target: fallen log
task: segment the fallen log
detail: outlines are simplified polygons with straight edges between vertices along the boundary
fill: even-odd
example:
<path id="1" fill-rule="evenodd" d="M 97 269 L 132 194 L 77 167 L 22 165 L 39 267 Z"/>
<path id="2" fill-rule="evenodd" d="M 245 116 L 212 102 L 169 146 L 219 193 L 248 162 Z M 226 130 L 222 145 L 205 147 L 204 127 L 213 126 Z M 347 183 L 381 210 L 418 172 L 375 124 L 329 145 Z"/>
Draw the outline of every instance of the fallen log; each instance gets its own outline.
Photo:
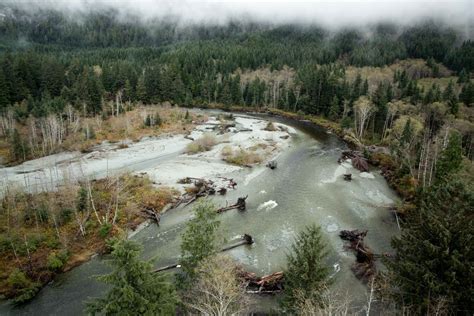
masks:
<path id="1" fill-rule="evenodd" d="M 241 236 L 241 241 L 240 241 L 235 244 L 223 248 L 218 252 L 224 252 L 238 247 L 244 245 L 249 245 L 254 243 L 253 237 L 249 234 L 245 234 Z M 178 263 L 174 263 L 176 264 L 173 264 L 157 268 L 151 271 L 153 273 L 169 270 L 176 268 L 180 268 L 182 266 Z"/>
<path id="2" fill-rule="evenodd" d="M 152 270 L 152 273 L 162 272 L 163 271 L 170 270 L 175 268 L 179 268 L 182 266 L 178 264 L 172 264 L 170 265 L 169 265 L 155 269 L 156 270 Z"/>
<path id="3" fill-rule="evenodd" d="M 232 205 L 220 208 L 217 211 L 217 213 L 221 213 L 232 209 L 237 209 L 240 211 L 245 211 L 246 209 L 246 199 L 248 198 L 248 194 L 246 197 L 239 197 L 236 203 Z"/>
<path id="4" fill-rule="evenodd" d="M 242 236 L 242 240 L 237 243 L 233 245 L 231 245 L 220 250 L 220 252 L 224 252 L 238 247 L 242 245 L 250 245 L 254 243 L 252 236 L 248 235 L 249 234 L 245 234 Z"/>

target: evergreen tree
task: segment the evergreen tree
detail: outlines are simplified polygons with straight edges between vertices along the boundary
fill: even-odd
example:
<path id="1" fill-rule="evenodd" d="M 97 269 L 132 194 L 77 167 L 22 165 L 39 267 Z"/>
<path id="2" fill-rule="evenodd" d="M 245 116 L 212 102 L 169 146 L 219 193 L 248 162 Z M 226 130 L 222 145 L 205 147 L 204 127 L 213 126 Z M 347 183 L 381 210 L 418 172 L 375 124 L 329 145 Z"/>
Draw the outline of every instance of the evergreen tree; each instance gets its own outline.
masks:
<path id="1" fill-rule="evenodd" d="M 10 99 L 10 92 L 3 72 L 1 68 L 0 69 L 0 111 L 4 109 L 9 106 L 11 102 Z"/>
<path id="2" fill-rule="evenodd" d="M 209 202 L 205 201 L 200 203 L 193 209 L 194 217 L 188 222 L 186 230 L 182 236 L 181 251 L 181 258 L 180 263 L 185 274 L 181 280 L 181 285 L 185 286 L 195 278 L 195 270 L 199 263 L 216 252 L 217 248 L 217 232 L 220 223 L 217 219 L 217 213 L 214 205 Z"/>
<path id="3" fill-rule="evenodd" d="M 474 303 L 474 289 L 473 285 L 474 275 L 474 259 L 472 247 L 473 243 L 472 231 L 474 230 L 474 194 L 460 182 L 449 181 L 430 188 L 420 196 L 417 202 L 418 208 L 408 214 L 400 237 L 394 237 L 391 243 L 397 254 L 393 259 L 386 259 L 385 263 L 388 269 L 387 277 L 391 288 L 390 293 L 398 304 L 411 314 L 424 315 L 429 314 L 438 303 L 445 303 L 447 308 L 447 314 L 472 314 Z"/>
<path id="4" fill-rule="evenodd" d="M 22 138 L 20 134 L 17 129 L 14 129 L 10 141 L 10 155 L 13 160 L 18 162 L 25 161 L 28 157 L 30 153 L 30 149 L 28 145 Z"/>
<path id="5" fill-rule="evenodd" d="M 145 83 L 145 76 L 140 76 L 137 82 L 136 90 L 136 94 L 137 100 L 142 102 L 146 104 L 149 103 L 149 99 L 147 93 L 147 89 Z"/>
<path id="6" fill-rule="evenodd" d="M 87 312 L 93 315 L 99 314 L 112 315 L 174 315 L 177 301 L 174 288 L 172 284 L 167 282 L 163 276 L 156 273 L 152 273 L 152 264 L 148 261 L 140 261 L 139 256 L 142 248 L 135 242 L 128 240 L 120 240 L 115 243 L 111 256 L 110 264 L 113 270 L 110 274 L 98 277 L 98 279 L 112 287 L 103 298 L 98 298 L 88 303 L 87 308 Z"/>
<path id="7" fill-rule="evenodd" d="M 460 84 L 469 82 L 470 79 L 469 74 L 464 67 L 459 73 L 458 75 L 458 79 L 457 83 Z"/>
<path id="8" fill-rule="evenodd" d="M 458 106 L 458 101 L 454 88 L 454 83 L 451 79 L 448 85 L 443 93 L 443 97 L 444 101 L 446 101 L 450 109 L 450 112 L 455 115 L 458 111 L 459 107 Z"/>
<path id="9" fill-rule="evenodd" d="M 439 181 L 443 181 L 453 173 L 459 170 L 461 166 L 462 160 L 462 140 L 460 134 L 457 132 L 453 132 L 450 136 L 446 148 L 441 152 L 440 156 L 437 161 L 436 166 L 436 177 Z"/>
<path id="10" fill-rule="evenodd" d="M 281 303 L 285 310 L 291 313 L 300 314 L 295 308 L 300 300 L 309 300 L 317 305 L 323 303 L 323 295 L 330 282 L 328 278 L 329 270 L 325 262 L 327 254 L 323 240 L 322 240 L 320 228 L 313 225 L 308 227 L 298 235 L 295 242 L 291 247 L 291 253 L 287 255 L 288 266 L 285 272 L 285 293 Z"/>
<path id="11" fill-rule="evenodd" d="M 471 107 L 474 103 L 474 83 L 472 82 L 470 82 L 464 85 L 460 94 L 459 98 L 466 106 Z"/>
<path id="12" fill-rule="evenodd" d="M 330 119 L 335 121 L 339 118 L 340 114 L 340 109 L 339 100 L 337 96 L 334 96 L 330 107 L 329 116 Z"/>

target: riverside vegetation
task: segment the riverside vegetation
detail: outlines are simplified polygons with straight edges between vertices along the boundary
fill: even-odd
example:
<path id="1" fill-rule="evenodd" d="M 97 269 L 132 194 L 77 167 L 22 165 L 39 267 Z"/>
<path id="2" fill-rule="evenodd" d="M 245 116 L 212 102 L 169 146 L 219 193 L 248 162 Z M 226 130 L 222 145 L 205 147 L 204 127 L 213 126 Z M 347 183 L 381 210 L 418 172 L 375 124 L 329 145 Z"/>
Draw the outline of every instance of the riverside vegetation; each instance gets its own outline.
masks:
<path id="1" fill-rule="evenodd" d="M 333 130 L 350 143 L 361 148 L 372 163 L 381 167 L 383 173 L 405 201 L 397 208 L 402 234 L 393 240 L 394 256 L 386 261 L 387 270 L 370 281 L 371 296 L 392 310 L 416 314 L 473 314 L 473 279 L 473 165 L 474 43 L 447 25 L 430 20 L 403 27 L 386 23 L 374 24 L 369 37 L 353 27 L 330 33 L 321 27 L 289 25 L 276 26 L 233 23 L 222 26 L 202 26 L 205 32 L 164 23 L 145 24 L 133 23 L 125 24 L 109 11 L 84 15 L 80 24 L 55 11 L 27 12 L 0 4 L 3 15 L 0 24 L 0 153 L 4 163 L 12 164 L 64 150 L 89 150 L 90 146 L 103 140 L 139 139 L 142 135 L 185 130 L 193 125 L 192 114 L 174 107 L 214 107 L 245 111 L 266 111 L 299 119 L 307 119 Z M 2 198 L 0 238 L 2 257 L 1 293 L 20 302 L 31 298 L 52 275 L 80 260 L 73 257 L 103 249 L 107 237 L 121 235 L 120 231 L 135 223 L 134 209 L 143 203 L 165 203 L 174 193 L 152 188 L 149 180 L 124 176 L 77 185 L 57 192 L 34 194 L 10 192 Z M 312 280 L 298 280 L 299 270 L 292 270 L 291 263 L 309 256 L 324 266 L 321 253 L 298 249 L 321 251 L 317 229 L 311 228 L 298 238 L 289 261 L 288 288 L 282 309 L 303 314 L 324 313 L 331 290 L 322 273 L 306 274 Z M 200 286 L 212 283 L 204 272 L 210 269 L 228 278 L 233 274 L 233 263 L 225 261 L 229 268 L 217 267 L 209 247 L 200 248 L 206 254 L 189 254 L 184 242 L 183 263 L 187 284 L 178 290 L 178 297 L 199 292 Z M 136 259 L 138 248 L 123 241 L 111 247 L 117 273 L 131 269 L 131 275 L 138 276 L 149 268 L 147 264 L 119 264 L 126 255 Z M 164 291 L 156 289 L 136 296 L 132 303 L 149 301 L 142 307 L 156 312 L 172 310 L 176 297 L 166 297 L 167 305 L 158 306 Z M 250 153 L 225 149 L 222 154 L 231 163 L 246 164 L 260 161 Z M 240 284 L 232 280 L 228 285 L 233 300 L 229 308 L 243 307 Z M 188 147 L 190 153 L 208 150 L 214 141 L 203 139 Z M 181 307 L 200 312 L 206 297 L 196 296 L 196 301 Z M 98 301 L 90 310 L 107 312 L 106 301 Z M 125 287 L 113 273 L 107 280 L 117 287 Z M 142 285 L 152 288 L 164 283 L 158 278 Z M 212 232 L 214 228 L 202 231 L 197 229 L 191 238 Z M 309 293 L 305 286 L 314 283 L 318 293 Z"/>

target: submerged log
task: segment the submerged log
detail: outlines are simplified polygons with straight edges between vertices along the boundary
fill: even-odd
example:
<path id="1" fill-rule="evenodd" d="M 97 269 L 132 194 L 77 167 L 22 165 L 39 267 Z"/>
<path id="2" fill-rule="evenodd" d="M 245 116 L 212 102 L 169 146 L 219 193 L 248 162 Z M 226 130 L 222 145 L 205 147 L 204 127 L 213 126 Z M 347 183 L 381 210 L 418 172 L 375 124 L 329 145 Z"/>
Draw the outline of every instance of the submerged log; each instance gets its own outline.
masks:
<path id="1" fill-rule="evenodd" d="M 277 168 L 277 162 L 275 160 L 271 160 L 273 161 L 268 162 L 266 166 L 271 169 L 272 169 L 272 170 Z"/>
<path id="2" fill-rule="evenodd" d="M 217 211 L 217 213 L 221 213 L 232 209 L 237 209 L 240 211 L 245 211 L 246 209 L 246 199 L 248 198 L 248 194 L 246 197 L 239 197 L 236 203 L 232 205 L 220 208 Z"/>
<path id="3" fill-rule="evenodd" d="M 220 250 L 220 252 L 224 252 L 233 249 L 242 245 L 250 245 L 254 243 L 253 237 L 247 234 L 245 234 L 242 237 L 241 236 L 242 240 L 233 245 L 227 246 Z"/>

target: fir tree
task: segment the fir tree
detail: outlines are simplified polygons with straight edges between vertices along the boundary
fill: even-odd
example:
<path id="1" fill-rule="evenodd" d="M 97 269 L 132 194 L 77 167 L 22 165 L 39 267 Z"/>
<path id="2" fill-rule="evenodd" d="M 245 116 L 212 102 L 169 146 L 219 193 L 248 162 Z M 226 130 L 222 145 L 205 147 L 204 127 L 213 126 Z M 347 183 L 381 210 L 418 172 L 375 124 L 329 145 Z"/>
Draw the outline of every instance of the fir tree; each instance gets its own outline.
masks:
<path id="1" fill-rule="evenodd" d="M 181 258 L 180 263 L 185 274 L 181 279 L 181 286 L 185 286 L 195 278 L 195 270 L 201 261 L 207 258 L 216 252 L 217 248 L 217 232 L 220 223 L 217 219 L 217 213 L 213 204 L 209 202 L 205 201 L 199 203 L 193 210 L 195 217 L 188 222 L 186 230 L 182 236 L 181 253 Z"/>
<path id="2" fill-rule="evenodd" d="M 473 105 L 474 103 L 474 83 L 470 82 L 464 85 L 460 94 L 459 98 L 465 105 L 469 107 Z"/>
<path id="3" fill-rule="evenodd" d="M 87 312 L 93 315 L 97 314 L 114 315 L 174 315 L 177 301 L 174 288 L 172 284 L 167 282 L 163 276 L 156 273 L 152 273 L 152 264 L 148 261 L 140 261 L 139 256 L 141 251 L 141 247 L 133 241 L 127 240 L 120 240 L 113 246 L 112 257 L 110 264 L 113 270 L 110 274 L 98 277 L 98 279 L 112 287 L 103 298 L 98 298 L 88 303 L 87 308 Z"/>
<path id="4" fill-rule="evenodd" d="M 285 272 L 285 294 L 281 303 L 287 312 L 298 314 L 294 307 L 302 300 L 309 300 L 317 305 L 323 303 L 323 295 L 329 282 L 328 276 L 329 270 L 326 265 L 325 261 L 327 254 L 321 235 L 320 228 L 313 225 L 308 227 L 298 235 L 295 242 L 291 247 L 291 253 L 287 255 L 288 266 Z"/>
<path id="5" fill-rule="evenodd" d="M 442 151 L 440 156 L 436 164 L 436 178 L 440 181 L 444 180 L 453 173 L 459 170 L 461 166 L 462 160 L 462 142 L 460 134 L 457 132 L 453 132 L 450 136 L 446 148 Z"/>
<path id="6" fill-rule="evenodd" d="M 11 158 L 15 161 L 25 161 L 28 157 L 30 153 L 30 149 L 28 145 L 22 138 L 20 134 L 17 129 L 14 129 L 14 130 L 11 137 L 10 144 L 10 154 Z"/>
<path id="7" fill-rule="evenodd" d="M 464 67 L 459 73 L 458 75 L 458 79 L 457 83 L 460 84 L 464 83 L 469 82 L 469 74 Z"/>
<path id="8" fill-rule="evenodd" d="M 8 85 L 3 72 L 1 68 L 0 69 L 0 110 L 4 109 L 5 108 L 11 103 L 10 100 L 10 93 Z"/>
<path id="9" fill-rule="evenodd" d="M 136 94 L 137 100 L 142 102 L 146 104 L 149 103 L 149 99 L 147 93 L 147 89 L 145 83 L 145 76 L 140 76 L 137 82 L 136 90 Z"/>

